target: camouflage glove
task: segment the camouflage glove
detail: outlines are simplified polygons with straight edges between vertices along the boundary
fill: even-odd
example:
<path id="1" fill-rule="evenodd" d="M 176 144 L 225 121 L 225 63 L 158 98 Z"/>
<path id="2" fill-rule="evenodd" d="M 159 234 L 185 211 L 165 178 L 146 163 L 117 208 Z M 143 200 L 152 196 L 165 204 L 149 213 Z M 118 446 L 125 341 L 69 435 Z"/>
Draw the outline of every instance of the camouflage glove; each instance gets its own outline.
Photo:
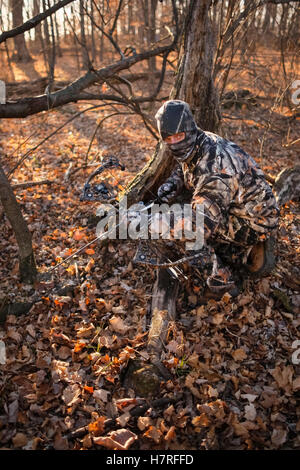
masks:
<path id="1" fill-rule="evenodd" d="M 171 182 L 166 182 L 159 187 L 158 190 L 157 194 L 161 201 L 166 202 L 168 202 L 175 197 L 176 197 L 177 193 L 177 187 L 175 183 Z"/>

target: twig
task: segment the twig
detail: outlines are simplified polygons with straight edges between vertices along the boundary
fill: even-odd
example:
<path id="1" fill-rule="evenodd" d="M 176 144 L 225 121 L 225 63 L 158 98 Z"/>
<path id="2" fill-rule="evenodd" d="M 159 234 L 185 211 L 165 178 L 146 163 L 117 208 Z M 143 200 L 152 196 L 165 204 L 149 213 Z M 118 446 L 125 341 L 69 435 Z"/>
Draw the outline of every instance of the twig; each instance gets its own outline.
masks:
<path id="1" fill-rule="evenodd" d="M 39 181 L 32 181 L 24 183 L 20 183 L 13 185 L 12 184 L 12 189 L 25 189 L 34 186 L 38 186 L 46 184 L 47 185 L 56 184 L 60 184 L 56 181 L 54 180 L 43 180 Z"/>

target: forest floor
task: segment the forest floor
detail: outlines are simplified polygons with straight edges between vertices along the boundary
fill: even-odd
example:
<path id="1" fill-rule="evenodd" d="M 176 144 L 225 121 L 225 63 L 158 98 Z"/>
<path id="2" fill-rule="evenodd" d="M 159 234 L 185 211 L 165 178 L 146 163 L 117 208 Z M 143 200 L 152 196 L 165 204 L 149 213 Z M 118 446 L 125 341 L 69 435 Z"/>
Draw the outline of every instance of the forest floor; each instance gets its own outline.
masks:
<path id="1" fill-rule="evenodd" d="M 133 241 L 111 242 L 105 246 L 95 243 L 54 271 L 53 279 L 28 286 L 19 281 L 16 243 L 11 229 L 2 212 L 0 246 L 1 272 L 0 297 L 2 302 L 29 302 L 38 291 L 43 299 L 34 305 L 26 316 L 9 315 L 0 328 L 0 448 L 19 449 L 184 449 L 300 449 L 300 418 L 297 406 L 300 391 L 299 338 L 300 314 L 299 270 L 299 206 L 291 200 L 281 208 L 276 267 L 272 275 L 259 280 L 244 280 L 244 291 L 235 300 L 225 295 L 220 302 L 210 301 L 207 306 L 197 306 L 197 290 L 192 279 L 186 289 L 181 291 L 178 300 L 178 319 L 170 327 L 162 361 L 172 375 L 172 380 L 161 383 L 159 396 L 154 399 L 171 398 L 168 404 L 147 397 L 148 409 L 139 416 L 133 412 L 147 401 L 124 387 L 122 377 L 130 360 L 146 356 L 147 312 L 156 272 L 132 264 L 136 246 Z M 48 179 L 54 183 L 15 191 L 32 234 L 37 265 L 43 273 L 95 238 L 95 229 L 89 222 L 98 205 L 79 201 L 81 190 L 90 170 L 80 169 L 86 161 L 91 165 L 106 155 L 116 155 L 126 167 L 125 172 L 114 171 L 115 178 L 125 184 L 151 159 L 156 142 L 139 117 L 131 115 L 114 116 L 104 122 L 88 154 L 87 150 L 96 125 L 110 111 L 100 107 L 76 117 L 29 156 L 13 175 L 11 184 Z M 276 102 L 276 90 L 263 96 L 258 89 L 250 88 L 246 75 L 233 76 L 227 89 L 247 88 L 260 96 L 257 105 L 223 109 L 222 134 L 234 141 L 252 155 L 268 175 L 274 177 L 284 168 L 296 165 L 299 152 L 297 120 L 289 120 L 289 109 Z M 1 158 L 6 170 L 11 169 L 22 156 L 63 123 L 91 104 L 78 103 L 23 119 L 2 120 L 0 124 L 0 140 Z M 58 295 L 53 288 L 71 281 L 78 286 L 73 291 Z M 172 82 L 169 78 L 161 96 L 168 96 Z M 256 70 L 266 70 L 266 56 L 262 64 L 256 63 Z M 153 116 L 160 103 L 146 110 Z"/>

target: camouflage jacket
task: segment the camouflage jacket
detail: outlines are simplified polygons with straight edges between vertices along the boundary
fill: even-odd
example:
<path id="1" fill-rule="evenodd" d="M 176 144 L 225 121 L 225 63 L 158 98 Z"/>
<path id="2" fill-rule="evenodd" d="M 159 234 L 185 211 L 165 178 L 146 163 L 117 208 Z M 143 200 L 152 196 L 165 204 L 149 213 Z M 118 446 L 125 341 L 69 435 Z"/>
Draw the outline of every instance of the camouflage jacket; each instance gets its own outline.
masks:
<path id="1" fill-rule="evenodd" d="M 271 188 L 265 178 L 263 172 L 252 158 L 236 144 L 210 132 L 204 132 L 199 129 L 194 151 L 188 162 L 183 162 L 178 165 L 167 180 L 175 185 L 175 192 L 171 192 L 173 198 L 180 194 L 184 186 L 192 193 L 192 204 L 203 204 L 205 213 L 205 238 L 207 239 L 217 231 L 220 225 L 228 224 L 228 220 L 234 218 L 243 219 L 248 226 L 261 234 L 261 239 L 277 229 L 279 210 Z"/>

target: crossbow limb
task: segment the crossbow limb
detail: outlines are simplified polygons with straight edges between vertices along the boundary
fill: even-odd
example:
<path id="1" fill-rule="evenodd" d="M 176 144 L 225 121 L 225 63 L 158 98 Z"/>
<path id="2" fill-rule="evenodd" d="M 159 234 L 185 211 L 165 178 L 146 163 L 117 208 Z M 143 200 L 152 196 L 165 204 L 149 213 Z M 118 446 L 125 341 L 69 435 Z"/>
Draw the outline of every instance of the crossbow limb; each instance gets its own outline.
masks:
<path id="1" fill-rule="evenodd" d="M 95 201 L 109 203 L 115 202 L 117 199 L 117 189 L 107 182 L 102 181 L 99 183 L 92 185 L 89 183 L 98 175 L 99 175 L 109 168 L 119 168 L 123 171 L 125 170 L 125 166 L 121 164 L 117 158 L 113 156 L 110 156 L 107 161 L 101 164 L 89 177 L 84 185 L 83 192 L 80 197 L 80 201 Z"/>

